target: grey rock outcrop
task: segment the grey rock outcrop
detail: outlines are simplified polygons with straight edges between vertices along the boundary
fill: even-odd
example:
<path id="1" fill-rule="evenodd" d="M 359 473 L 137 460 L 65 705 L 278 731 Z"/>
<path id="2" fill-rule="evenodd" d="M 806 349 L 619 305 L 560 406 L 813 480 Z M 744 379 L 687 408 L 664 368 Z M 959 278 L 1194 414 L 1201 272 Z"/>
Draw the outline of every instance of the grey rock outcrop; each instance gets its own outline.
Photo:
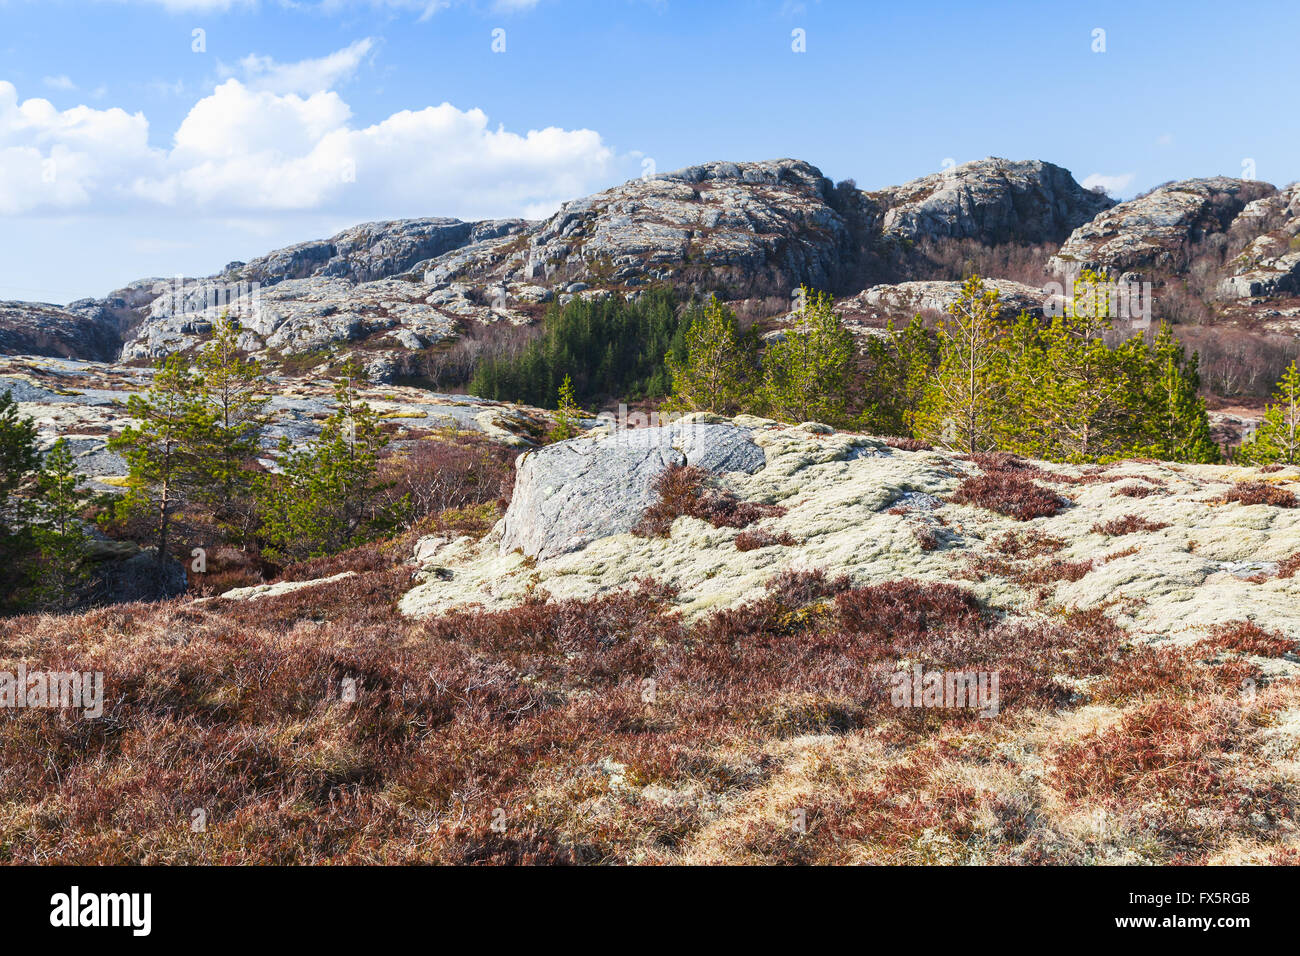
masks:
<path id="1" fill-rule="evenodd" d="M 503 553 L 518 549 L 530 557 L 543 559 L 579 549 L 599 538 L 630 531 L 653 502 L 652 480 L 671 465 L 692 465 L 716 474 L 731 472 L 755 473 L 765 465 L 765 452 L 752 441 L 750 429 L 728 424 L 687 423 L 571 439 L 524 454 L 518 461 L 514 494 L 505 516 L 500 548 Z"/>
<path id="2" fill-rule="evenodd" d="M 864 194 L 882 237 L 906 240 L 951 238 L 976 239 L 988 244 L 1060 242 L 1076 228 L 1115 204 L 1106 195 L 1083 188 L 1066 169 L 1047 162 L 989 158 L 959 165 L 900 185 Z"/>
<path id="3" fill-rule="evenodd" d="M 431 284 L 456 280 L 479 283 L 500 279 L 568 288 L 572 283 L 634 285 L 656 280 L 699 283 L 722 290 L 785 295 L 802 281 L 827 289 L 841 286 L 856 254 L 845 217 L 832 206 L 833 185 L 814 166 L 796 159 L 744 163 L 712 162 L 633 181 L 566 204 L 555 215 L 518 235 L 478 243 L 417 266 Z"/>
<path id="4" fill-rule="evenodd" d="M 275 251 L 246 263 L 232 263 L 218 278 L 225 283 L 256 282 L 266 286 L 289 280 L 320 276 L 364 283 L 397 275 L 410 269 L 415 263 L 435 257 L 465 245 L 514 233 L 525 227 L 528 221 L 517 219 L 468 222 L 450 218 L 423 218 L 367 223 L 352 227 L 328 239 L 301 243 Z"/>
<path id="5" fill-rule="evenodd" d="M 1249 271 L 1226 277 L 1218 285 L 1216 293 L 1218 299 L 1237 299 L 1257 297 L 1268 297 L 1285 294 L 1300 295 L 1300 251 L 1273 258 L 1266 258 L 1253 262 Z"/>
<path id="6" fill-rule="evenodd" d="M 0 301 L 0 354 L 26 354 L 69 358 L 84 357 L 102 361 L 116 359 L 122 345 L 122 331 L 116 317 L 108 310 L 92 303 L 74 303 L 65 307 L 42 303 Z"/>
<path id="7" fill-rule="evenodd" d="M 456 315 L 433 304 L 428 288 L 419 283 L 390 279 L 355 284 L 343 279 L 314 277 L 287 280 L 264 289 L 241 288 L 235 297 L 205 296 L 203 287 L 179 304 L 170 293 L 153 301 L 135 338 L 123 350 L 124 360 L 153 358 L 196 346 L 224 312 L 238 321 L 242 332 L 241 346 L 252 351 L 271 349 L 288 355 L 315 352 L 331 345 L 371 339 L 408 350 L 429 347 L 453 334 Z"/>
<path id="8" fill-rule="evenodd" d="M 1194 247 L 1208 235 L 1227 231 L 1241 212 L 1253 201 L 1274 195 L 1277 188 L 1262 182 L 1221 177 L 1174 182 L 1160 187 L 1143 196 L 1121 203 L 1076 229 L 1049 262 L 1049 268 L 1060 273 L 1085 268 L 1104 269 L 1113 274 L 1151 269 L 1160 272 L 1175 272 L 1185 267 Z"/>
<path id="9" fill-rule="evenodd" d="M 915 314 L 931 315 L 944 313 L 958 300 L 963 283 L 955 281 L 912 281 L 902 283 L 878 285 L 836 303 L 838 310 L 848 318 L 860 317 L 873 321 L 888 319 L 906 322 Z M 1008 319 L 1013 318 L 1023 310 L 1033 315 L 1041 315 L 1047 295 L 1043 290 L 1025 284 L 1003 279 L 985 279 L 985 286 L 999 291 L 1000 317 Z"/>
<path id="10" fill-rule="evenodd" d="M 1060 242 L 1070 231 L 1113 204 L 1113 200 L 1081 187 L 1064 168 L 1038 161 L 981 160 L 870 194 L 832 184 L 816 167 L 794 159 L 751 163 L 712 162 L 632 182 L 565 205 L 554 217 L 517 235 L 465 247 L 420 265 L 427 282 L 525 280 L 564 288 L 575 282 L 626 286 L 658 280 L 719 290 L 729 295 L 788 295 L 799 283 L 840 292 L 861 289 L 861 277 L 896 268 L 879 260 L 881 239 L 912 242 L 945 238 L 969 238 L 990 244 Z"/>

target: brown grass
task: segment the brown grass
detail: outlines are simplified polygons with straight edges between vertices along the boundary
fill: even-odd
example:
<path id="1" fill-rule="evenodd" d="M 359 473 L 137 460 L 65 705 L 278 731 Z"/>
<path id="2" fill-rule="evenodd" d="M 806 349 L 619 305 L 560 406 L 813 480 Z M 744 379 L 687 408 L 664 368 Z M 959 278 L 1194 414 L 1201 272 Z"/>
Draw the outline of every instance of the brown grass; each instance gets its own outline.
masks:
<path id="1" fill-rule="evenodd" d="M 1220 499 L 1225 503 L 1235 502 L 1244 505 L 1266 505 L 1283 508 L 1292 508 L 1300 505 L 1300 501 L 1294 492 L 1269 482 L 1249 481 L 1238 483 Z"/>
<path id="2" fill-rule="evenodd" d="M 673 522 L 679 517 L 688 516 L 709 522 L 715 527 L 743 528 L 761 519 L 783 515 L 786 509 L 779 506 L 740 501 L 732 493 L 709 487 L 710 473 L 693 466 L 672 465 L 659 474 L 652 483 L 655 500 L 632 532 L 645 537 L 667 537 Z"/>
<path id="3" fill-rule="evenodd" d="M 1135 648 L 1101 608 L 1037 618 L 1011 617 L 951 583 L 899 580 L 860 586 L 818 570 L 782 570 L 750 603 L 683 621 L 668 589 L 649 581 L 587 601 L 532 600 L 503 611 L 468 609 L 421 622 L 404 619 L 394 606 L 410 582 L 398 548 L 376 547 L 297 571 L 358 570 L 342 582 L 246 603 L 127 605 L 68 616 L 36 615 L 0 621 L 0 668 L 103 670 L 106 686 L 105 717 L 89 722 L 70 712 L 23 710 L 0 714 L 0 861 L 15 863 L 667 863 L 701 859 L 717 862 L 1079 862 L 1102 850 L 1070 835 L 1070 814 L 1102 805 L 1137 814 L 1141 801 L 1160 797 L 1216 815 L 1216 828 L 1199 830 L 1166 808 L 1123 838 L 1147 860 L 1201 859 L 1241 834 L 1273 841 L 1273 820 L 1294 819 L 1294 801 L 1255 756 L 1252 716 L 1226 702 L 1257 669 L 1246 657 L 1206 663 L 1202 651 Z M 990 670 L 1000 675 L 1000 715 L 893 706 L 889 680 L 903 661 L 930 670 Z M 1001 542 L 1028 564 L 1054 555 L 1052 540 L 1028 530 Z M 1103 727 L 1075 719 L 1085 703 L 1113 714 Z M 194 808 L 207 813 L 204 832 L 188 828 Z M 790 827 L 796 810 L 807 827 Z"/>
<path id="4" fill-rule="evenodd" d="M 1140 532 L 1154 532 L 1170 527 L 1169 523 L 1152 521 L 1135 514 L 1129 514 L 1104 523 L 1093 524 L 1091 532 L 1111 536 L 1120 536 Z"/>
<path id="5" fill-rule="evenodd" d="M 951 498 L 953 502 L 975 505 L 1021 521 L 1056 515 L 1069 503 L 1060 496 L 1014 471 L 996 471 L 965 479 Z"/>
<path id="6" fill-rule="evenodd" d="M 1279 657 L 1288 652 L 1293 652 L 1297 649 L 1296 642 L 1285 637 L 1278 631 L 1265 630 L 1252 622 L 1242 620 L 1227 623 L 1214 629 L 1207 640 L 1211 645 L 1248 654 L 1267 657 Z"/>

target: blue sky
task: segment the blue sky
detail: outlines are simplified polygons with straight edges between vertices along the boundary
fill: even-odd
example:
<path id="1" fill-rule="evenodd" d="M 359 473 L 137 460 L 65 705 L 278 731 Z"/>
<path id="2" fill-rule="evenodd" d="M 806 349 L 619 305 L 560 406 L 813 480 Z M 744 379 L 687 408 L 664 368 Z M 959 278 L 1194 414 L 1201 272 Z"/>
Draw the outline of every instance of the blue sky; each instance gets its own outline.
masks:
<path id="1" fill-rule="evenodd" d="M 562 201 L 635 177 L 651 162 L 659 172 L 713 159 L 803 158 L 833 177 L 874 189 L 987 155 L 1051 160 L 1125 198 L 1167 179 L 1248 172 L 1278 185 L 1300 178 L 1300 122 L 1288 104 L 1300 67 L 1295 47 L 1300 8 L 1293 0 L 1262 1 L 1235 8 L 1205 1 L 1058 3 L 736 0 L 705 3 L 637 0 L 329 0 L 0 0 L 0 297 L 58 302 L 104 293 L 137 277 L 210 274 L 226 264 L 370 219 L 441 215 L 469 218 L 546 214 Z M 803 31 L 805 52 L 793 50 L 795 30 Z"/>

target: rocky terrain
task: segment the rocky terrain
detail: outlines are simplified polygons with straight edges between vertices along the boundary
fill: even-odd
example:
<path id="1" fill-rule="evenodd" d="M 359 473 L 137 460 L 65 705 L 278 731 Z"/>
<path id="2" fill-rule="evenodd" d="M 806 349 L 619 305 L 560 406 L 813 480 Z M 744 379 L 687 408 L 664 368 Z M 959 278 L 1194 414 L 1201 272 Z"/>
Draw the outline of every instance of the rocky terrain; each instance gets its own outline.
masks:
<path id="1" fill-rule="evenodd" d="M 0 392 L 11 391 L 22 415 L 35 421 L 43 448 L 65 437 L 91 487 L 103 491 L 121 487 L 127 473 L 126 461 L 105 449 L 106 439 L 130 422 L 125 405 L 130 395 L 147 389 L 153 369 L 33 356 L 0 356 Z M 416 388 L 396 386 L 363 387 L 358 394 L 386 420 L 399 427 L 399 446 L 401 431 L 447 429 L 476 432 L 511 446 L 530 447 L 551 423 L 549 412 L 466 396 L 444 395 Z M 299 444 L 319 432 L 321 421 L 333 412 L 332 386 L 326 368 L 318 378 L 272 379 L 268 382 L 270 424 L 263 437 L 269 460 L 282 437 Z"/>
<path id="2" fill-rule="evenodd" d="M 1281 189 L 1258 181 L 1215 177 L 1166 184 L 1141 197 L 1116 205 L 1075 230 L 1048 264 L 1059 273 L 1090 267 L 1163 285 L 1172 281 L 1189 282 L 1208 301 L 1215 302 L 1222 318 L 1247 321 L 1268 331 L 1295 335 L 1300 317 L 1300 184 Z"/>
<path id="3" fill-rule="evenodd" d="M 1059 242 L 1073 229 L 1115 205 L 1106 195 L 1083 189 L 1066 169 L 1040 161 L 1013 161 L 992 158 L 961 164 L 899 186 L 864 194 L 865 205 L 883 237 L 894 240 L 915 241 L 945 237 L 978 240 L 986 244 Z"/>
<path id="4" fill-rule="evenodd" d="M 952 300 L 957 268 L 970 268 L 972 250 L 1023 250 L 1015 277 L 984 269 L 1003 292 L 1008 313 L 1043 308 L 1048 278 L 1088 266 L 1156 284 L 1155 317 L 1201 323 L 1213 314 L 1261 332 L 1292 336 L 1300 319 L 1300 187 L 1221 177 L 1170 183 L 1123 204 L 1081 187 L 1066 169 L 1041 161 L 979 160 L 872 193 L 833 183 L 807 162 L 786 159 L 761 162 L 713 162 L 633 181 L 571 202 L 545 221 L 428 218 L 363 224 L 325 240 L 300 243 L 198 280 L 142 279 L 99 299 L 69 304 L 0 303 L 0 352 L 139 363 L 196 347 L 224 311 L 241 321 L 244 346 L 268 361 L 324 362 L 344 351 L 358 352 L 375 382 L 401 377 L 472 326 L 525 325 L 537 321 L 547 303 L 576 296 L 635 296 L 650 283 L 761 303 L 774 318 L 786 310 L 770 304 L 803 284 L 837 293 L 848 316 L 864 331 L 916 313 L 937 314 Z"/>
<path id="5" fill-rule="evenodd" d="M 962 285 L 960 281 L 929 280 L 875 285 L 857 294 L 837 301 L 836 307 L 847 320 L 864 320 L 877 327 L 891 318 L 896 323 L 905 323 L 913 316 L 919 314 L 926 318 L 939 318 L 958 300 Z M 985 284 L 999 293 L 1000 318 L 1010 320 L 1023 311 L 1038 316 L 1042 315 L 1047 298 L 1043 289 L 1006 279 L 989 279 Z"/>
<path id="6" fill-rule="evenodd" d="M 1057 864 L 1294 863 L 1300 853 L 1300 506 L 1300 472 L 1128 461 L 1084 467 L 914 449 L 820 425 L 695 415 L 662 427 L 615 432 L 608 426 L 521 454 L 509 508 L 485 536 L 444 534 L 376 543 L 225 594 L 0 621 L 0 664 L 103 671 L 110 720 L 78 722 L 39 708 L 0 723 L 0 771 L 13 798 L 0 807 L 5 861 L 87 863 L 758 863 Z M 984 674 L 986 695 L 976 702 L 899 696 L 899 674 L 920 683 L 923 673 Z M 663 478 L 685 474 L 704 484 L 676 486 Z M 196 807 L 205 811 L 201 832 L 186 825 Z"/>
<path id="7" fill-rule="evenodd" d="M 497 328 L 535 323 L 549 302 L 613 295 L 634 297 L 650 283 L 745 300 L 778 321 L 793 289 L 802 283 L 837 294 L 848 317 L 863 331 L 915 314 L 936 315 L 952 300 L 955 280 L 977 262 L 1003 293 L 1007 314 L 1044 307 L 1046 282 L 1086 266 L 1108 270 L 1116 278 L 1154 283 L 1154 317 L 1197 324 L 1223 320 L 1262 335 L 1295 337 L 1300 316 L 1300 187 L 1221 177 L 1172 182 L 1122 204 L 1080 186 L 1067 171 L 1048 162 L 989 159 L 958 165 L 895 187 L 865 193 L 849 182 L 835 184 L 803 161 L 713 162 L 633 181 L 571 202 L 545 221 L 417 219 L 362 224 L 328 239 L 297 244 L 198 280 L 143 279 L 98 299 L 68 304 L 0 303 L 0 353 L 143 363 L 197 346 L 223 311 L 241 321 L 244 347 L 271 363 L 322 364 L 346 351 L 358 354 L 375 382 L 408 374 L 471 327 Z"/>
<path id="8" fill-rule="evenodd" d="M 1065 169 L 1038 161 L 980 160 L 879 192 L 863 193 L 848 183 L 834 184 L 807 162 L 786 159 L 763 162 L 714 162 L 638 180 L 568 203 L 551 218 L 542 221 L 422 219 L 363 224 L 329 239 L 290 246 L 248 263 L 232 263 L 217 275 L 176 285 L 171 280 L 140 280 L 99 300 L 85 300 L 65 308 L 12 302 L 0 315 L 0 347 L 6 352 L 104 360 L 145 361 L 194 347 L 224 310 L 241 320 L 246 347 L 271 357 L 312 355 L 340 348 L 365 347 L 375 378 L 393 377 L 407 354 L 439 346 L 467 323 L 530 323 L 543 303 L 576 295 L 634 295 L 648 283 L 663 283 L 729 297 L 787 297 L 801 283 L 839 293 L 855 293 L 887 277 L 927 281 L 928 261 L 913 254 L 918 244 L 953 239 L 999 244 L 1056 243 L 1114 202 L 1079 186 Z"/>
<path id="9" fill-rule="evenodd" d="M 964 478 L 982 473 L 978 463 L 940 451 L 902 451 L 879 439 L 813 425 L 793 427 L 747 416 L 731 421 L 699 414 L 672 426 L 593 435 L 522 454 L 512 504 L 495 532 L 478 542 L 423 543 L 417 549 L 428 580 L 405 596 L 401 607 L 416 617 L 474 603 L 497 609 L 543 590 L 560 599 L 591 599 L 644 576 L 675 587 L 682 611 L 692 615 L 753 600 L 773 574 L 785 568 L 821 568 L 847 574 L 855 584 L 873 584 L 899 577 L 938 582 L 964 579 L 980 598 L 1016 613 L 1042 614 L 1054 607 L 1112 608 L 1134 637 L 1171 639 L 1244 617 L 1300 642 L 1300 576 L 1279 576 L 1279 563 L 1300 552 L 1300 507 L 1228 504 L 1222 498 L 1241 481 L 1260 480 L 1281 490 L 1300 491 L 1300 470 L 1293 466 L 1262 476 L 1255 469 L 1150 462 L 1078 467 L 1033 462 L 1035 479 L 1066 499 L 1059 514 L 1026 522 L 950 499 Z M 703 468 L 743 501 L 782 506 L 785 514 L 762 521 L 763 532 L 793 541 L 743 552 L 734 547 L 739 530 L 680 517 L 665 540 L 630 533 L 653 500 L 652 479 L 673 463 Z M 999 554 L 999 537 L 1029 532 L 1059 541 L 1050 560 L 1082 572 L 1026 583 L 1005 567 L 993 573 L 979 570 Z M 1131 515 L 1161 527 L 1131 531 L 1098 531 Z M 922 547 L 920 531 L 934 534 L 934 547 Z"/>

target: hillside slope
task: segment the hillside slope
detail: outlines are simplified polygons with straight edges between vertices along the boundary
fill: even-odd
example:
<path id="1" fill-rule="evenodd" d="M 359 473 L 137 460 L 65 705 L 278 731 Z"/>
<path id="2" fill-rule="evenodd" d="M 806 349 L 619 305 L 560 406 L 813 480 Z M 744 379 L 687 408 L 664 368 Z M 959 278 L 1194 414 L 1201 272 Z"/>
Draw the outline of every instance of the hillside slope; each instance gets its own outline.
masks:
<path id="1" fill-rule="evenodd" d="M 25 709 L 0 723 L 0 858 L 7 862 L 172 863 L 1293 863 L 1300 858 L 1300 624 L 1300 508 L 1288 507 L 1300 473 L 1129 462 L 1074 469 L 992 455 L 972 460 L 812 426 L 693 418 L 659 433 L 581 438 L 526 453 L 505 519 L 483 539 L 429 539 L 373 545 L 319 564 L 316 576 L 205 598 L 0 620 L 0 666 L 103 672 L 105 720 L 72 721 L 55 709 Z M 654 485 L 660 474 L 695 475 L 700 486 Z M 1022 522 L 983 505 L 1038 509 Z"/>

